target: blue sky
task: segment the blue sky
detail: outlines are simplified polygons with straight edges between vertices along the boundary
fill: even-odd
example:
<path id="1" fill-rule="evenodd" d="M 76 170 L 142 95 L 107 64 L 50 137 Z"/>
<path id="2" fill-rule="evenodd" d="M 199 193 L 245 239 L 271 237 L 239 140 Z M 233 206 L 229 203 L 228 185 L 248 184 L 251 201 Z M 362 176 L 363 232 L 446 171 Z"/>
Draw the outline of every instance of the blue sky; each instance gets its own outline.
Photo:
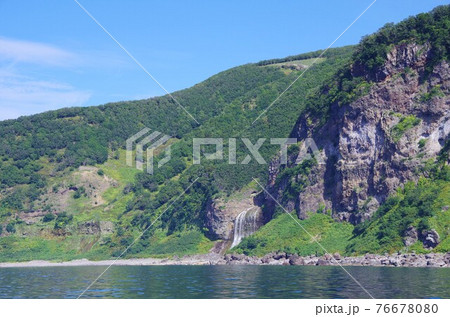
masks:
<path id="1" fill-rule="evenodd" d="M 268 1 L 264 0 L 254 1 L 172 1 L 78 0 L 169 92 L 189 87 L 223 70 L 246 63 L 307 52 L 327 47 L 373 0 L 331 1 Z M 161 95 L 165 92 L 141 70 L 81 9 L 73 0 L 14 1 L 0 0 L 0 120 L 15 118 L 19 116 L 65 107 L 97 105 L 115 101 L 138 99 Z M 448 1 L 428 0 L 378 0 L 332 47 L 357 43 L 363 35 L 372 33 L 388 22 L 397 22 L 411 15 L 427 11 Z"/>

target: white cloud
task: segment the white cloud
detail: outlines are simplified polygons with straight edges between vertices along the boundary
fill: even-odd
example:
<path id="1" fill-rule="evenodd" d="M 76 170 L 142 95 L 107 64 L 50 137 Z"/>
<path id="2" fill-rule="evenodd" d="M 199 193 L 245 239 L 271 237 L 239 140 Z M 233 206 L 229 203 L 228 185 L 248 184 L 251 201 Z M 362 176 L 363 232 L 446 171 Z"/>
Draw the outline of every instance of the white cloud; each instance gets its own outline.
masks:
<path id="1" fill-rule="evenodd" d="M 4 38 L 5 37 L 0 37 L 0 60 L 14 62 L 29 63 L 48 66 L 68 66 L 78 62 L 78 57 L 77 55 L 62 49 L 46 44 L 35 42 Z"/>
<path id="2" fill-rule="evenodd" d="M 89 91 L 82 90 L 66 82 L 70 80 L 79 81 L 81 76 L 88 76 L 99 71 L 106 74 L 115 73 L 118 69 L 135 68 L 134 64 L 121 52 L 113 52 L 98 50 L 72 52 L 50 44 L 0 37 L 0 120 L 13 119 L 17 117 L 65 107 L 80 106 L 85 106 L 93 94 Z M 58 79 L 62 75 L 64 80 Z"/>
<path id="3" fill-rule="evenodd" d="M 49 81 L 37 80 L 10 71 L 0 70 L 0 120 L 11 119 L 21 116 L 64 107 L 83 106 L 91 96 L 91 92 L 82 91 L 78 90 L 70 85 L 63 83 Z"/>
<path id="4" fill-rule="evenodd" d="M 0 120 L 13 119 L 23 115 L 27 115 L 60 108 L 85 105 L 91 96 L 90 92 L 80 90 L 67 83 L 56 80 L 46 80 L 35 74 L 54 73 L 54 69 L 64 69 L 70 67 L 79 69 L 83 59 L 80 55 L 65 50 L 48 44 L 0 37 Z"/>

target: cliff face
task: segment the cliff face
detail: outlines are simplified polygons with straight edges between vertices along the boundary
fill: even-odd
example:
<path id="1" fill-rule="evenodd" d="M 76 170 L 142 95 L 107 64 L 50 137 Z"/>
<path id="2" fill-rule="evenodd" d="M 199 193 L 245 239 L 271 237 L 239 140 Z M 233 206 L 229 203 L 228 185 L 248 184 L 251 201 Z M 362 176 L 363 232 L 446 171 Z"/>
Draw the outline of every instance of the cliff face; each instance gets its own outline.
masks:
<path id="1" fill-rule="evenodd" d="M 248 190 L 244 190 L 240 192 L 233 197 L 212 199 L 208 202 L 206 211 L 205 226 L 209 230 L 209 234 L 212 239 L 218 239 L 231 242 L 233 238 L 234 221 L 240 213 L 246 210 L 257 210 L 258 215 L 257 220 L 258 226 L 262 225 L 263 221 L 263 215 L 261 211 L 261 196 L 256 195 L 256 191 L 250 189 Z"/>
<path id="2" fill-rule="evenodd" d="M 443 61 L 435 65 L 431 73 L 426 74 L 425 69 L 426 63 L 432 53 L 428 45 L 402 44 L 393 47 L 388 54 L 385 64 L 373 73 L 366 73 L 357 65 L 352 65 L 352 74 L 359 77 L 363 76 L 370 84 L 369 92 L 351 103 L 343 105 L 335 104 L 330 105 L 329 119 L 323 126 L 318 126 L 319 119 L 307 114 L 300 116 L 291 135 L 301 141 L 311 137 L 318 146 L 324 164 L 315 164 L 307 175 L 290 175 L 283 178 L 282 171 L 286 167 L 279 164 L 277 159 L 273 161 L 270 168 L 269 187 L 271 194 L 285 205 L 288 210 L 297 210 L 300 218 L 306 217 L 306 212 L 330 209 L 337 219 L 358 223 L 371 217 L 381 203 L 400 186 L 407 181 L 417 179 L 422 173 L 421 169 L 430 158 L 434 160 L 448 138 L 450 130 L 450 74 L 448 62 Z M 284 195 L 292 176 L 294 181 L 303 184 L 302 189 L 292 197 Z M 267 197 L 266 205 L 273 208 L 275 203 Z M 296 158 L 290 157 L 288 168 L 292 168 Z"/>

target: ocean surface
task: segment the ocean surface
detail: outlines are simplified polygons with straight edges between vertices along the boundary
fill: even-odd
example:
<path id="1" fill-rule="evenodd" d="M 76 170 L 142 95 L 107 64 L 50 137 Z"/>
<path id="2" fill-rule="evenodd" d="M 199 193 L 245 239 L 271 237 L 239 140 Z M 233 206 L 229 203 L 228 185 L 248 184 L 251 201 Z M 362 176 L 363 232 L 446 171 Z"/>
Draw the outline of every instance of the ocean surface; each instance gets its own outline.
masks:
<path id="1" fill-rule="evenodd" d="M 88 290 L 83 294 L 82 298 L 177 298 L 181 299 L 206 298 L 367 298 L 368 294 L 340 267 L 269 266 L 124 266 L 120 267 L 112 267 Z M 80 267 L 14 268 L 0 268 L 0 298 L 76 298 L 108 267 Z M 371 294 L 376 298 L 450 298 L 450 268 L 394 268 L 372 267 L 346 267 L 347 271 Z"/>

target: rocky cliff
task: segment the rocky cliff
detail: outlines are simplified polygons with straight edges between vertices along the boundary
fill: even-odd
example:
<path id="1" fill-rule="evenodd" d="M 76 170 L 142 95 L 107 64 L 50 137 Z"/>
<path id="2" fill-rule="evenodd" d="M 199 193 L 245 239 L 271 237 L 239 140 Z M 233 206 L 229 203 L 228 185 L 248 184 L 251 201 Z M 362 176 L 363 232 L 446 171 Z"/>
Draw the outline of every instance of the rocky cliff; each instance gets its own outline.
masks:
<path id="1" fill-rule="evenodd" d="M 296 158 L 292 154 L 287 166 L 281 165 L 278 158 L 273 161 L 270 168 L 269 187 L 270 193 L 289 210 L 296 210 L 300 218 L 306 218 L 306 212 L 331 211 L 335 218 L 356 223 L 367 220 L 387 197 L 408 180 L 416 180 L 422 173 L 422 167 L 430 160 L 434 160 L 449 137 L 450 127 L 450 74 L 448 61 L 443 60 L 433 66 L 431 73 L 426 70 L 427 63 L 432 57 L 432 51 L 427 43 L 420 45 L 412 43 L 392 46 L 383 65 L 372 72 L 368 72 L 355 62 L 351 67 L 352 76 L 363 77 L 368 88 L 364 95 L 347 104 L 335 102 L 330 105 L 328 119 L 325 124 L 319 123 L 321 119 L 316 117 L 310 112 L 301 116 L 292 132 L 292 137 L 304 142 L 306 138 L 312 138 L 318 146 L 323 164 L 315 164 L 306 171 L 301 168 L 302 174 L 283 173 L 284 169 L 294 168 Z M 297 192 L 292 195 L 285 195 L 292 183 L 297 183 Z M 266 205 L 273 209 L 276 204 L 267 196 Z"/>
<path id="2" fill-rule="evenodd" d="M 220 253 L 231 247 L 234 237 L 235 221 L 240 213 L 251 210 L 256 215 L 255 224 L 256 228 L 264 224 L 263 216 L 260 205 L 262 196 L 258 196 L 254 190 L 248 189 L 240 192 L 234 197 L 212 199 L 208 202 L 205 225 L 208 229 L 210 238 L 220 240 L 214 247 L 213 252 Z"/>

